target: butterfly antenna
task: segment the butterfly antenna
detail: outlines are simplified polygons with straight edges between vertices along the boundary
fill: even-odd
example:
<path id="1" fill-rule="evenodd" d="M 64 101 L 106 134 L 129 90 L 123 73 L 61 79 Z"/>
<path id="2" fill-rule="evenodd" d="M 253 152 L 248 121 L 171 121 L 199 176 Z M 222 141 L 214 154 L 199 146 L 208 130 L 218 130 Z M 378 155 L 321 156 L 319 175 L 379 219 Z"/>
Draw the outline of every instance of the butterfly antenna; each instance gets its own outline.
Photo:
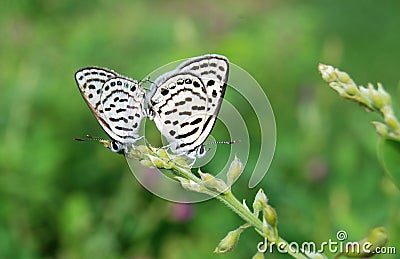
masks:
<path id="1" fill-rule="evenodd" d="M 238 138 L 237 140 L 229 141 L 216 141 L 204 144 L 205 145 L 221 144 L 225 144 L 230 145 L 239 143 L 240 141 Z"/>
<path id="2" fill-rule="evenodd" d="M 90 135 L 86 135 L 86 138 L 74 138 L 74 140 L 79 141 L 92 141 L 90 140 L 99 141 L 105 141 L 107 140 L 102 138 L 96 137 L 94 137 Z"/>

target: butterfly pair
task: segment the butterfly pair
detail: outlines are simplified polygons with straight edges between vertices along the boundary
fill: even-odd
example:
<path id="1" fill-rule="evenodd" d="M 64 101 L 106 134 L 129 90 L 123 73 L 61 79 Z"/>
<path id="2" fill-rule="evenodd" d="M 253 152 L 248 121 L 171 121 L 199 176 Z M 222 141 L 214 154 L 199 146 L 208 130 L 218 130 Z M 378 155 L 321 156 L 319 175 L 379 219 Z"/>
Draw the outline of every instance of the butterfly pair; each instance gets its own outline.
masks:
<path id="1" fill-rule="evenodd" d="M 127 152 L 127 148 L 140 138 L 139 129 L 142 121 L 146 117 L 154 121 L 158 129 L 168 142 L 170 150 L 178 155 L 184 153 L 193 158 L 202 156 L 207 152 L 203 145 L 214 125 L 221 106 L 227 84 L 229 69 L 229 64 L 227 58 L 220 55 L 211 54 L 189 59 L 180 64 L 177 68 L 158 77 L 151 85 L 148 91 L 143 88 L 140 82 L 118 74 L 111 70 L 105 68 L 91 67 L 84 68 L 76 72 L 75 78 L 82 95 L 91 110 L 103 128 L 112 140 L 109 145 L 109 149 L 114 152 Z"/>

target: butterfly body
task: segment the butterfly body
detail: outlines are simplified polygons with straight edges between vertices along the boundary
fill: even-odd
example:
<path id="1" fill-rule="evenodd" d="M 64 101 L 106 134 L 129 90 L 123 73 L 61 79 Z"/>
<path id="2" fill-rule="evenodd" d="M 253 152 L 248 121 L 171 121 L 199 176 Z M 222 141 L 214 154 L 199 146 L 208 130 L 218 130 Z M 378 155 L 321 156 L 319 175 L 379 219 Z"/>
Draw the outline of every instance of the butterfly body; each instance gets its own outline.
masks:
<path id="1" fill-rule="evenodd" d="M 153 120 L 161 133 L 170 144 L 169 146 L 172 152 L 181 154 L 185 153 L 191 157 L 198 157 L 204 155 L 205 151 L 203 144 L 209 135 L 215 123 L 224 95 L 227 84 L 229 67 L 228 59 L 219 55 L 205 55 L 189 59 L 180 64 L 176 69 L 162 75 L 155 80 L 147 93 L 138 81 L 122 76 L 111 70 L 103 68 L 90 67 L 79 70 L 75 75 L 76 81 L 84 99 L 103 128 L 113 141 L 109 148 L 113 151 L 119 152 L 140 138 L 139 129 L 141 123 L 145 117 Z"/>

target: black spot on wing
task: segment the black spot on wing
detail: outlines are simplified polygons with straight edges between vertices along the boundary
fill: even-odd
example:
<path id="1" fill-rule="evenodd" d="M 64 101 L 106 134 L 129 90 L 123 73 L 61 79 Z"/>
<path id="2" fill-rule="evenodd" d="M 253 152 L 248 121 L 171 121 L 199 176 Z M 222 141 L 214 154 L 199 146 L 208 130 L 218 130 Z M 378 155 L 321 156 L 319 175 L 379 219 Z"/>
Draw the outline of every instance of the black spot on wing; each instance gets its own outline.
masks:
<path id="1" fill-rule="evenodd" d="M 115 118 L 112 117 L 108 119 L 113 122 L 115 122 L 124 121 L 122 122 L 128 123 L 128 119 L 127 119 L 123 117 Z"/>
<path id="2" fill-rule="evenodd" d="M 126 112 L 127 110 L 123 108 L 120 108 L 116 110 L 116 113 Z"/>
<path id="3" fill-rule="evenodd" d="M 196 133 L 199 129 L 197 126 L 196 128 L 195 128 L 191 131 L 184 134 L 183 134 L 176 136 L 176 139 L 179 139 L 186 138 Z"/>
<path id="4" fill-rule="evenodd" d="M 202 118 L 198 118 L 193 121 L 189 123 L 191 124 L 189 125 L 195 125 L 201 122 L 202 120 Z"/>
<path id="5" fill-rule="evenodd" d="M 194 110 L 205 110 L 205 106 L 197 106 L 195 105 L 191 107 L 193 111 Z"/>
<path id="6" fill-rule="evenodd" d="M 115 126 L 115 127 L 117 130 L 128 131 L 133 131 L 133 129 L 119 126 Z M 137 125 L 135 126 L 134 124 L 134 127 L 137 127 Z M 135 124 L 137 124 L 136 122 Z"/>
<path id="7" fill-rule="evenodd" d="M 186 115 L 191 116 L 192 114 L 192 112 L 190 111 L 182 111 L 184 112 L 179 112 L 179 115 Z"/>
<path id="8" fill-rule="evenodd" d="M 177 110 L 175 107 L 175 109 L 165 112 L 165 115 L 169 115 L 178 111 Z"/>

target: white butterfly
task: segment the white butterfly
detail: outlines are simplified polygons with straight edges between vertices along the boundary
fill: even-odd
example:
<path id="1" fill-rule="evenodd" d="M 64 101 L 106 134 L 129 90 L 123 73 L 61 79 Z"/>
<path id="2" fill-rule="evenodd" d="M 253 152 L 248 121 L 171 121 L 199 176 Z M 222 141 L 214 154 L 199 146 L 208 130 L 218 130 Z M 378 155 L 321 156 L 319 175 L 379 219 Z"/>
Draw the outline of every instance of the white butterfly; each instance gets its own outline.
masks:
<path id="1" fill-rule="evenodd" d="M 227 84 L 229 69 L 229 64 L 226 57 L 218 55 L 205 55 L 200 57 L 192 58 L 180 64 L 176 69 L 161 76 L 153 83 L 147 96 L 147 101 L 150 112 L 150 119 L 154 119 L 157 127 L 170 144 L 170 149 L 175 153 L 186 153 L 191 157 L 200 157 L 204 155 L 206 151 L 203 144 L 209 135 L 214 125 L 221 106 Z"/>
<path id="2" fill-rule="evenodd" d="M 127 152 L 126 148 L 139 138 L 139 128 L 143 118 L 147 116 L 154 121 L 161 134 L 168 140 L 170 149 L 175 153 L 180 154 L 184 153 L 193 158 L 203 156 L 206 151 L 203 144 L 209 135 L 214 125 L 221 106 L 227 84 L 229 69 L 229 64 L 226 57 L 219 55 L 205 55 L 186 60 L 175 69 L 158 77 L 151 86 L 147 94 L 138 81 L 122 76 L 111 70 L 103 68 L 91 67 L 84 68 L 76 72 L 75 78 L 83 97 L 102 127 L 112 140 L 108 148 L 115 152 Z"/>
<path id="3" fill-rule="evenodd" d="M 100 124 L 112 140 L 108 146 L 111 151 L 116 152 L 126 152 L 126 148 L 129 144 L 133 144 L 140 136 L 138 134 L 140 124 L 145 116 L 144 110 L 145 92 L 137 81 L 120 75 L 113 71 L 105 68 L 89 67 L 76 71 L 75 78 L 77 83 L 83 97 L 91 110 Z"/>

